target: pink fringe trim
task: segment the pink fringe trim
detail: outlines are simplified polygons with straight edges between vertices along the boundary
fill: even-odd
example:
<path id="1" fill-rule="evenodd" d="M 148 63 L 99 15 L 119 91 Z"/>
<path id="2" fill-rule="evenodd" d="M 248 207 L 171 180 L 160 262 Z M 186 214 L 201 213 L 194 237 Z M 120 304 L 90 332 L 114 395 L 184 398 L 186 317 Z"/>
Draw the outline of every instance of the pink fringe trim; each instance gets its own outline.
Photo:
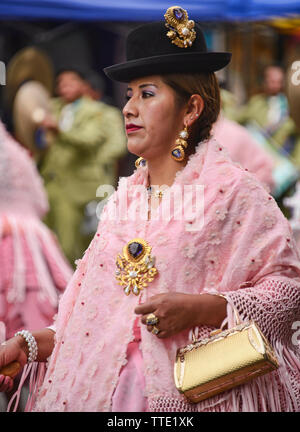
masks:
<path id="1" fill-rule="evenodd" d="M 25 412 L 29 412 L 32 411 L 37 395 L 39 389 L 43 381 L 45 375 L 46 369 L 45 363 L 40 363 L 34 362 L 25 365 L 22 374 L 17 391 L 14 394 L 10 400 L 7 408 L 7 412 L 10 412 L 13 404 L 15 402 L 13 412 L 17 412 L 16 411 L 18 407 L 22 389 L 23 386 L 29 375 L 29 394 L 27 402 L 25 408 Z"/>

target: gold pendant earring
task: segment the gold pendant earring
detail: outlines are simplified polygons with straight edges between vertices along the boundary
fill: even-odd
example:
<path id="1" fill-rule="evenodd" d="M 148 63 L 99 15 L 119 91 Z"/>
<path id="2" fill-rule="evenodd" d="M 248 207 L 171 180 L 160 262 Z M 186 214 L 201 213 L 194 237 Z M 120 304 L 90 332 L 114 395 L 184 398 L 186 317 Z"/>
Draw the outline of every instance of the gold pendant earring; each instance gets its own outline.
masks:
<path id="1" fill-rule="evenodd" d="M 172 150 L 171 155 L 173 159 L 179 162 L 183 160 L 185 158 L 185 154 L 184 149 L 186 149 L 188 145 L 187 140 L 189 136 L 186 125 L 183 130 L 179 133 L 179 138 L 176 139 L 176 145 L 174 149 Z"/>
<path id="2" fill-rule="evenodd" d="M 136 168 L 143 167 L 146 165 L 146 159 L 145 159 L 141 157 L 139 157 L 135 162 L 135 166 Z"/>

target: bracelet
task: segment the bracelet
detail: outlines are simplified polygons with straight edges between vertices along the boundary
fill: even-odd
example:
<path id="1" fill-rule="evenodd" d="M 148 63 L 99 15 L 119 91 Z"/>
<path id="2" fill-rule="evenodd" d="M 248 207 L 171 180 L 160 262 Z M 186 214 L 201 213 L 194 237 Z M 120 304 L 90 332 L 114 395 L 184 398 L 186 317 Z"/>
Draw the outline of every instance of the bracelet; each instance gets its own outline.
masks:
<path id="1" fill-rule="evenodd" d="M 16 336 L 20 335 L 21 336 L 26 340 L 28 346 L 29 352 L 28 358 L 27 361 L 28 363 L 33 362 L 36 360 L 38 353 L 38 349 L 36 341 L 32 334 L 27 330 L 21 330 L 23 331 L 19 331 L 14 335 Z"/>

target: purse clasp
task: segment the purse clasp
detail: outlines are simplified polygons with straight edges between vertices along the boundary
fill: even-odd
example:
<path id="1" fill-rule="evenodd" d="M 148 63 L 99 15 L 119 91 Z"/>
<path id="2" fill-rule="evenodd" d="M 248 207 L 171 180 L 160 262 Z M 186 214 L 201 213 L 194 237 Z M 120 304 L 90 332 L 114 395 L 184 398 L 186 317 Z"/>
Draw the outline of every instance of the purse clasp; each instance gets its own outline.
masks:
<path id="1" fill-rule="evenodd" d="M 216 335 L 222 332 L 222 329 L 217 329 L 212 331 L 211 330 L 210 335 L 211 337 Z"/>

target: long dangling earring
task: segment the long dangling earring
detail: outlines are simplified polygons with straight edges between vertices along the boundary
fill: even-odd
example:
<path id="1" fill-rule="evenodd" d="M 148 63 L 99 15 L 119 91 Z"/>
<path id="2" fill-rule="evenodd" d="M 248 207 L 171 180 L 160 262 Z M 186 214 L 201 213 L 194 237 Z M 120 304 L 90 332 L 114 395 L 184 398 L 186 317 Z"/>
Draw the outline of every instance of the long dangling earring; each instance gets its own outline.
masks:
<path id="1" fill-rule="evenodd" d="M 179 133 L 179 137 L 180 138 L 176 139 L 176 145 L 174 149 L 172 150 L 171 155 L 173 159 L 179 162 L 183 160 L 185 157 L 185 153 L 184 149 L 186 149 L 188 145 L 187 140 L 189 136 L 187 128 L 187 126 L 185 126 L 183 130 Z"/>
<path id="2" fill-rule="evenodd" d="M 135 162 L 135 166 L 136 168 L 143 167 L 146 165 L 146 159 L 145 159 L 141 157 L 139 157 Z"/>

